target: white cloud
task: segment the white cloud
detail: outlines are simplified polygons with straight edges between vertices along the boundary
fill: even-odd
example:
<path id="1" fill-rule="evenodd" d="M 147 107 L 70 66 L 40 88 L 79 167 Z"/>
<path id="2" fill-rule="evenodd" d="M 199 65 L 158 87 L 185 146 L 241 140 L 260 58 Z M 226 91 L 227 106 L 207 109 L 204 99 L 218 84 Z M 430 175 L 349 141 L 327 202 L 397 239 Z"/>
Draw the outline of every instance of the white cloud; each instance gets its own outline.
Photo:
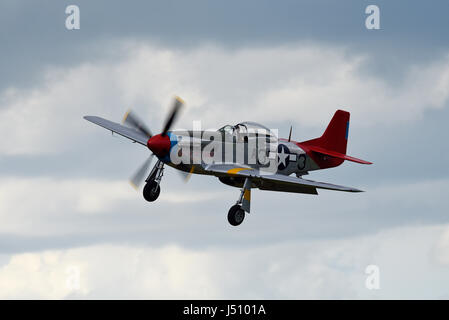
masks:
<path id="1" fill-rule="evenodd" d="M 228 188 L 222 193 L 169 189 L 155 206 L 150 206 L 123 181 L 63 180 L 44 178 L 2 178 L 0 182 L 0 233 L 32 237 L 41 236 L 75 235 L 67 249 L 37 251 L 0 257 L 0 298 L 275 298 L 439 298 L 448 296 L 446 284 L 449 280 L 447 238 L 449 226 L 399 226 L 418 221 L 435 221 L 448 204 L 444 192 L 449 182 L 445 180 L 381 187 L 360 195 L 324 192 L 317 197 L 301 197 L 299 212 L 297 195 L 255 192 L 253 212 L 238 230 L 227 226 L 224 208 L 219 204 L 235 190 Z M 365 267 L 370 264 L 379 265 L 381 274 L 381 290 L 370 291 L 365 288 Z M 100 235 L 91 247 L 69 248 L 78 244 L 77 239 L 92 235 Z M 136 235 L 143 235 L 148 241 L 123 238 L 120 233 L 125 229 Z M 67 285 L 73 281 L 73 270 L 80 272 L 79 289 Z M 200 205 L 190 212 L 187 208 L 193 197 Z M 375 223 L 380 223 L 373 234 L 363 235 Z M 332 236 L 335 230 L 343 230 L 345 238 Z M 120 211 L 120 220 L 112 216 Z M 15 249 L 27 252 L 27 246 Z M 101 245 L 112 239 L 114 244 Z M 111 238 L 103 237 L 105 229 Z M 196 237 L 194 244 L 186 242 Z M 280 202 L 285 210 L 277 209 Z M 387 229 L 391 224 L 400 227 Z"/>
<path id="2" fill-rule="evenodd" d="M 449 270 L 432 263 L 430 253 L 432 247 L 449 226 L 410 227 L 393 229 L 368 236 L 363 236 L 341 240 L 323 240 L 286 242 L 273 245 L 260 245 L 228 248 L 213 246 L 195 250 L 170 245 L 159 247 L 142 247 L 115 245 L 102 245 L 72 249 L 20 254 L 14 255 L 0 269 L 0 298 L 70 298 L 81 297 L 90 298 L 199 299 L 320 298 L 436 298 L 448 295 L 446 283 L 449 279 Z M 365 286 L 365 267 L 371 263 L 380 267 L 380 290 L 368 290 Z"/>
<path id="3" fill-rule="evenodd" d="M 95 216 L 121 212 L 123 220 L 127 220 L 131 212 L 139 212 L 146 215 L 149 205 L 142 197 L 140 191 L 136 192 L 125 180 L 64 179 L 48 178 L 0 178 L 0 218 L 3 222 L 0 226 L 0 233 L 31 236 L 43 236 L 62 235 L 73 232 L 99 231 L 105 224 L 97 225 L 88 222 Z M 190 203 L 218 199 L 223 196 L 223 192 L 205 191 L 197 192 L 185 190 L 180 192 L 174 188 L 162 192 L 158 202 L 159 206 L 158 211 L 164 213 L 164 207 L 160 208 L 160 204 L 168 204 L 178 209 Z M 119 222 L 112 226 L 108 226 L 115 230 L 119 230 L 124 228 Z M 135 228 L 139 227 L 140 221 L 131 222 Z"/>
<path id="4" fill-rule="evenodd" d="M 82 274 L 86 268 L 87 261 L 74 260 L 71 256 L 70 252 L 57 251 L 49 252 L 31 253 L 16 255 L 11 257 L 8 263 L 0 268 L 0 296 L 2 299 L 9 298 L 20 298 L 29 299 L 33 298 L 44 299 L 56 299 L 64 297 L 71 292 L 74 288 L 79 288 L 80 294 L 86 294 L 89 292 L 85 281 L 81 277 L 79 283 L 79 287 L 71 285 L 70 273 L 73 267 Z"/>
<path id="5" fill-rule="evenodd" d="M 118 204 L 135 199 L 135 192 L 122 181 L 114 181 L 76 180 L 41 178 L 2 178 L 0 184 L 0 215 L 4 223 L 0 229 L 4 232 L 12 232 L 27 233 L 39 226 L 40 220 L 55 219 L 71 212 L 76 212 L 80 214 L 85 214 L 106 212 Z"/>
<path id="6" fill-rule="evenodd" d="M 362 67 L 370 57 L 347 53 L 343 48 L 322 45 L 286 46 L 271 48 L 247 48 L 232 50 L 204 45 L 195 49 L 177 50 L 153 46 L 143 43 L 129 43 L 116 50 L 127 53 L 107 61 L 83 64 L 61 69 L 48 71 L 41 84 L 31 89 L 10 88 L 0 95 L 0 124 L 5 138 L 0 141 L 0 154 L 27 154 L 61 152 L 74 147 L 77 143 L 88 143 L 87 138 L 95 134 L 88 123 L 81 118 L 86 114 L 96 114 L 118 121 L 128 107 L 138 107 L 155 132 L 159 130 L 173 95 L 177 94 L 186 99 L 188 107 L 178 125 L 191 128 L 191 120 L 202 119 L 204 126 L 217 127 L 227 122 L 250 120 L 262 122 L 287 121 L 303 125 L 317 125 L 323 127 L 337 108 L 345 108 L 353 113 L 357 124 L 364 125 L 393 124 L 416 119 L 426 108 L 443 108 L 449 98 L 449 60 L 447 56 L 426 65 L 411 66 L 399 84 L 393 87 L 384 79 L 362 72 Z"/>
<path id="7" fill-rule="evenodd" d="M 167 180 L 156 203 L 149 203 L 144 200 L 140 192 L 136 192 L 123 180 L 67 179 L 45 178 L 0 178 L 0 235 L 20 239 L 20 243 L 6 242 L 2 248 L 3 252 L 11 252 L 74 246 L 87 243 L 117 242 L 125 239 L 133 243 L 159 243 L 180 243 L 190 247 L 205 243 L 226 243 L 236 245 L 242 241 L 248 243 L 264 241 L 269 244 L 284 239 L 330 238 L 337 238 L 381 230 L 385 228 L 420 223 L 429 224 L 444 220 L 446 209 L 449 204 L 444 192 L 449 186 L 449 180 L 428 181 L 371 188 L 369 192 L 358 194 L 324 191 L 317 196 L 276 193 L 255 190 L 253 194 L 252 212 L 245 220 L 240 232 L 228 241 L 228 232 L 232 232 L 226 220 L 226 213 L 237 197 L 240 190 L 221 185 L 211 177 L 197 176 L 187 185 Z M 203 187 L 206 181 L 214 184 Z"/>
<path id="8" fill-rule="evenodd" d="M 447 228 L 445 232 L 441 234 L 439 241 L 434 245 L 433 252 L 433 256 L 436 262 L 445 266 L 449 267 L 449 228 Z"/>

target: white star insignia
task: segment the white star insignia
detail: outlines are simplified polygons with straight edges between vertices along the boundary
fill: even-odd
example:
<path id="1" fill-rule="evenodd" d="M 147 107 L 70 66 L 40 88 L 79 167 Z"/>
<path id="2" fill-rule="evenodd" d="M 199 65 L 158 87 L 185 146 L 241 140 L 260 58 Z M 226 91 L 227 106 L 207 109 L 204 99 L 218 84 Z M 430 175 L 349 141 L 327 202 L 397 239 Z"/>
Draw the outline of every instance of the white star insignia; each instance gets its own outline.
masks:
<path id="1" fill-rule="evenodd" d="M 283 164 L 285 167 L 286 165 L 286 160 L 289 156 L 288 154 L 284 152 L 284 148 L 281 148 L 281 150 L 278 154 L 279 158 L 279 162 Z"/>

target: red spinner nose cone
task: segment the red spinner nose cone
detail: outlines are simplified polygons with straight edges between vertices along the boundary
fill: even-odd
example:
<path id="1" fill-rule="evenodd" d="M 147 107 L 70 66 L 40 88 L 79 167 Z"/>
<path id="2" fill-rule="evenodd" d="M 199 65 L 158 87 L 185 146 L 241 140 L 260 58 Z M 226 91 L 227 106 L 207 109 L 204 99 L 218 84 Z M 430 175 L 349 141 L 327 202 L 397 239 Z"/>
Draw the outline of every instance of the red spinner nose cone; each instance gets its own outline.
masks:
<path id="1" fill-rule="evenodd" d="M 162 136 L 161 133 L 150 138 L 147 143 L 147 147 L 157 156 L 159 157 L 163 157 L 169 153 L 171 144 L 170 139 L 168 135 Z"/>
<path id="2" fill-rule="evenodd" d="M 163 157 L 169 153 L 171 144 L 170 142 L 170 138 L 168 134 L 164 136 L 158 134 L 154 136 L 152 136 L 149 140 L 148 138 L 147 146 L 153 153 L 159 157 Z"/>

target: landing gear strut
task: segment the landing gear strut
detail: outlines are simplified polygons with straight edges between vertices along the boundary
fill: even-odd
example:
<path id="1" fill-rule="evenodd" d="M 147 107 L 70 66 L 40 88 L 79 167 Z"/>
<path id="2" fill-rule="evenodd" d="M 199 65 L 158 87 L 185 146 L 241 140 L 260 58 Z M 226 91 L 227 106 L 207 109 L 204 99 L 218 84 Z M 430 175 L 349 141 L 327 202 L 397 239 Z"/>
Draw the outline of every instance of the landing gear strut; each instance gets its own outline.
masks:
<path id="1" fill-rule="evenodd" d="M 158 160 L 146 180 L 146 184 L 143 190 L 143 196 L 147 201 L 151 202 L 155 201 L 158 197 L 160 193 L 160 184 L 163 174 L 163 169 L 164 163 L 159 160 Z"/>
<path id="2" fill-rule="evenodd" d="M 233 226 L 237 226 L 241 224 L 245 217 L 245 212 L 250 212 L 250 198 L 251 180 L 250 178 L 246 178 L 243 186 L 241 190 L 241 193 L 237 202 L 234 206 L 232 206 L 228 212 L 228 219 L 229 223 Z"/>

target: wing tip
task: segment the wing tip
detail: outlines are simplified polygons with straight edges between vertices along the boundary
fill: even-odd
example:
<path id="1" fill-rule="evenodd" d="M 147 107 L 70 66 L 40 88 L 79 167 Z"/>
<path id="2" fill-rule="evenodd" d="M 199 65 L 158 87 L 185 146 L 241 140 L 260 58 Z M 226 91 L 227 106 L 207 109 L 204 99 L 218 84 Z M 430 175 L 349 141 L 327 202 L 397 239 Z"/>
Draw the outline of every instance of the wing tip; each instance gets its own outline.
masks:
<path id="1" fill-rule="evenodd" d="M 128 109 L 124 115 L 122 119 L 122 124 L 125 124 L 125 122 L 132 110 L 130 109 Z"/>
<path id="2" fill-rule="evenodd" d="M 177 96 L 175 96 L 175 100 L 176 100 L 182 104 L 185 104 L 185 102 L 181 97 Z"/>
<path id="3" fill-rule="evenodd" d="M 84 119 L 88 121 L 93 122 L 94 119 L 98 117 L 93 116 L 85 115 L 87 116 L 83 116 L 83 120 Z"/>
<path id="4" fill-rule="evenodd" d="M 137 185 L 131 180 L 129 180 L 130 185 L 132 186 L 134 190 L 138 191 L 139 189 Z"/>

